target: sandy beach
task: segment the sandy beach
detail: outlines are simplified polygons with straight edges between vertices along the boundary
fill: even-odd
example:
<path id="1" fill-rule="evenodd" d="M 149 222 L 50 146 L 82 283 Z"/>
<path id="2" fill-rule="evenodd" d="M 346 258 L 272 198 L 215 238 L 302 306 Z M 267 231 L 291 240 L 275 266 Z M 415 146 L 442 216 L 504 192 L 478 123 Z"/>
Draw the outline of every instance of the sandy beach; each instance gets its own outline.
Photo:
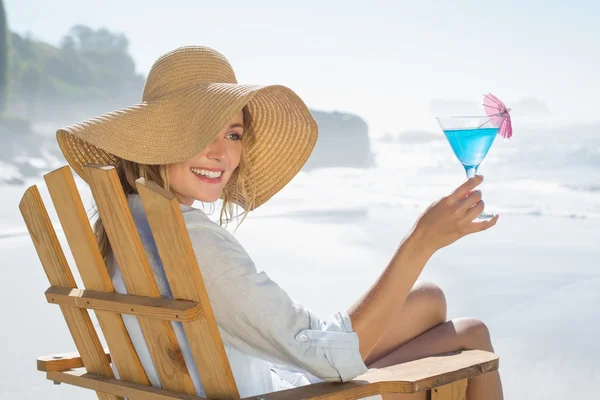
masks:
<path id="1" fill-rule="evenodd" d="M 600 280 L 598 236 L 600 221 L 532 216 L 504 216 L 494 229 L 479 235 L 468 237 L 438 252 L 425 268 L 421 278 L 438 284 L 445 290 L 449 307 L 449 317 L 472 316 L 484 320 L 491 330 L 496 351 L 500 356 L 501 371 L 507 399 L 551 399 L 580 398 L 600 387 L 600 368 L 595 361 L 600 357 L 600 346 L 595 338 L 599 329 Z M 380 207 L 375 209 L 300 211 L 286 215 L 273 213 L 267 208 L 252 215 L 241 225 L 236 234 L 258 266 L 289 292 L 292 298 L 323 315 L 348 306 L 364 292 L 382 270 L 402 237 L 411 226 L 419 212 Z M 2 365 L 0 398 L 93 399 L 94 394 L 67 385 L 53 386 L 35 367 L 35 358 L 41 355 L 75 350 L 58 308 L 45 303 L 43 294 L 48 284 L 29 237 L 25 234 L 17 212 L 18 188 L 11 188 L 7 208 L 3 212 L 4 234 L 0 239 L 0 256 L 10 279 L 1 280 L 0 290 L 4 316 L 0 321 Z M 58 233 L 62 244 L 66 245 L 63 234 Z"/>

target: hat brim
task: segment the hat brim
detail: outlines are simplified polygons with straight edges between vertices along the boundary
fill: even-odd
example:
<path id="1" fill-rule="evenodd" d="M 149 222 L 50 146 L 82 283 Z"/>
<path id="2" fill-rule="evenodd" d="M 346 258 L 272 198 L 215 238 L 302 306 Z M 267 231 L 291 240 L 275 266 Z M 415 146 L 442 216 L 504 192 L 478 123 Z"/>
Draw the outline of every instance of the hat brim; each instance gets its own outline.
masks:
<path id="1" fill-rule="evenodd" d="M 254 189 L 255 195 L 254 208 L 260 206 L 285 186 L 301 169 L 312 152 L 318 136 L 317 124 L 305 103 L 290 89 L 281 85 L 264 86 L 223 83 L 211 83 L 194 86 L 149 102 L 145 102 L 62 128 L 57 131 L 57 138 L 60 148 L 71 167 L 86 181 L 84 165 L 89 164 L 117 165 L 119 158 L 150 165 L 164 165 L 184 161 L 197 155 L 213 141 L 217 135 L 245 105 L 251 117 L 254 139 L 247 149 L 247 156 L 251 167 L 248 178 Z M 239 198 L 235 201 L 250 212 L 246 200 Z"/>

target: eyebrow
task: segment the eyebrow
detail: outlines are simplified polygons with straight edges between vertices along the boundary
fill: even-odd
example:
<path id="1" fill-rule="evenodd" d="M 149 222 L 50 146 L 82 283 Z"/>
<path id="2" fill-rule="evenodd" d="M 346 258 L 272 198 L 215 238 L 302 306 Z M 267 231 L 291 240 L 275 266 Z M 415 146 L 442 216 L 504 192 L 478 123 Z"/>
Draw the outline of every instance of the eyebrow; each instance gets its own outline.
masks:
<path id="1" fill-rule="evenodd" d="M 243 124 L 239 123 L 235 123 L 231 125 L 230 124 L 229 129 L 238 128 L 242 128 L 242 129 L 244 128 Z"/>

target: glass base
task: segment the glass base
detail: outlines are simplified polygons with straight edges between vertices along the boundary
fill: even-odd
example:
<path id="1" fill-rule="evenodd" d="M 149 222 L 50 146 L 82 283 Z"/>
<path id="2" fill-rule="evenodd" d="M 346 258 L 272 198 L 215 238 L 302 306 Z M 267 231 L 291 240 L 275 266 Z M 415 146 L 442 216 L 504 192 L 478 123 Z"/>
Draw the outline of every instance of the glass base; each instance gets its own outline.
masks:
<path id="1" fill-rule="evenodd" d="M 474 219 L 477 221 L 489 220 L 489 219 L 493 218 L 494 214 L 489 213 L 484 211 L 478 216 Z"/>

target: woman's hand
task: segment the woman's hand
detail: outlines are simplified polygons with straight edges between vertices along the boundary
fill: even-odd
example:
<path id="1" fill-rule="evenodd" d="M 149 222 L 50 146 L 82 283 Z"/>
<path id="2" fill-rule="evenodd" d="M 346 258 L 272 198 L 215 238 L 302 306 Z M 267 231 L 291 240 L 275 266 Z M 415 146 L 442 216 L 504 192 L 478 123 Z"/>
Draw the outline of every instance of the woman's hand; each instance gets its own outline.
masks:
<path id="1" fill-rule="evenodd" d="M 481 192 L 474 189 L 483 182 L 482 175 L 476 175 L 465 182 L 450 194 L 431 204 L 419 218 L 414 226 L 412 234 L 419 238 L 421 245 L 432 253 L 455 242 L 466 235 L 486 230 L 495 225 L 498 219 L 498 214 L 486 221 L 478 222 L 472 222 L 484 209 Z"/>

